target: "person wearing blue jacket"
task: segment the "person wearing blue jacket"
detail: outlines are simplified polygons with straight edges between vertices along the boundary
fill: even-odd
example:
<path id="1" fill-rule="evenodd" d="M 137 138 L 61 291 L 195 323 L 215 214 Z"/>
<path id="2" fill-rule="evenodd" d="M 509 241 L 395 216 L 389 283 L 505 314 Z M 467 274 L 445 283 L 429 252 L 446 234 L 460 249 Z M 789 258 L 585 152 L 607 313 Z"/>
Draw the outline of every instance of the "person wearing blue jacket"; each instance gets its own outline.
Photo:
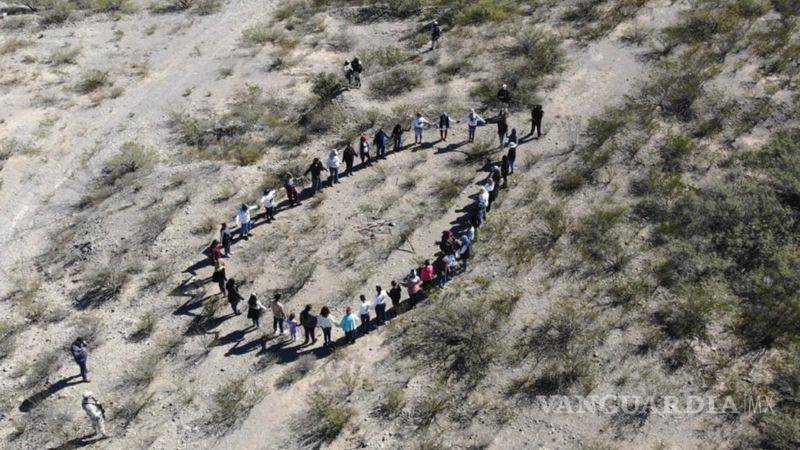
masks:
<path id="1" fill-rule="evenodd" d="M 373 142 L 376 148 L 376 159 L 386 159 L 385 152 L 386 154 L 386 146 L 389 139 L 389 135 L 381 128 L 379 128 L 374 137 Z"/>
<path id="2" fill-rule="evenodd" d="M 355 314 L 352 313 L 352 308 L 349 306 L 346 307 L 346 312 L 341 321 L 337 325 L 342 328 L 345 333 L 346 342 L 351 344 L 355 343 L 355 333 L 358 327 L 359 321 Z"/>

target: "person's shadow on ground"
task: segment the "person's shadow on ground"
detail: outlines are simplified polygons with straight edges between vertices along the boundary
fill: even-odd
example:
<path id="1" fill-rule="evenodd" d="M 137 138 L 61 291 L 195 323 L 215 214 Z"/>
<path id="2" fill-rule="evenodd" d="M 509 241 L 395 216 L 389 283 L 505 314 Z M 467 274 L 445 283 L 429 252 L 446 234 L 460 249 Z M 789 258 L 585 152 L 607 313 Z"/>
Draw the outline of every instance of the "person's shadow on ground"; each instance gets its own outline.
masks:
<path id="1" fill-rule="evenodd" d="M 19 411 L 26 413 L 30 411 L 38 405 L 39 403 L 60 391 L 68 387 L 82 383 L 82 380 L 74 381 L 71 380 L 80 379 L 81 375 L 76 375 L 70 377 L 64 378 L 42 390 L 31 395 L 22 402 L 19 407 Z"/>
<path id="2" fill-rule="evenodd" d="M 108 437 L 100 437 L 95 434 L 89 434 L 71 440 L 57 447 L 53 447 L 49 450 L 66 450 L 85 447 L 89 446 L 104 440 L 108 439 Z"/>

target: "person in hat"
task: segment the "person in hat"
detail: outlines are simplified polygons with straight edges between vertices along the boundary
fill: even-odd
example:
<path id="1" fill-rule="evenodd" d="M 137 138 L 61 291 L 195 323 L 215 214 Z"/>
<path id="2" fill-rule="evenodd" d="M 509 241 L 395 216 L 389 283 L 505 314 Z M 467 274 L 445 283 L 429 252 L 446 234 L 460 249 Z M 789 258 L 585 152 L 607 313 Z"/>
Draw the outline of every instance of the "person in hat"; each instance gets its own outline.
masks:
<path id="1" fill-rule="evenodd" d="M 437 20 L 433 20 L 429 26 L 429 30 L 431 42 L 431 51 L 435 48 L 441 36 L 441 29 L 439 24 Z"/>
<path id="2" fill-rule="evenodd" d="M 478 227 L 480 227 L 485 219 L 485 215 L 488 207 L 489 201 L 489 192 L 485 186 L 480 186 L 478 194 L 476 201 L 476 208 L 475 221 Z"/>
<path id="3" fill-rule="evenodd" d="M 105 411 L 102 405 L 96 399 L 91 391 L 86 391 L 83 393 L 82 408 L 88 417 L 94 429 L 95 435 L 99 435 L 103 438 L 107 436 L 105 426 Z"/>
<path id="4" fill-rule="evenodd" d="M 252 221 L 250 211 L 257 209 L 257 206 L 250 206 L 244 203 L 243 202 L 237 210 L 236 222 L 239 228 L 240 237 L 246 240 L 250 237 L 252 225 Z"/>
<path id="5" fill-rule="evenodd" d="M 498 91 L 497 96 L 498 101 L 504 104 L 508 105 L 510 102 L 510 92 L 506 84 L 502 84 L 502 88 Z"/>
<path id="6" fill-rule="evenodd" d="M 393 129 L 391 137 L 393 144 L 393 151 L 397 152 L 401 150 L 402 144 L 402 135 L 404 130 L 398 122 Z"/>
<path id="7" fill-rule="evenodd" d="M 80 372 L 83 382 L 89 382 L 88 375 L 88 343 L 81 337 L 77 337 L 71 346 L 70 350 L 74 360 L 79 367 Z"/>
<path id="8" fill-rule="evenodd" d="M 509 145 L 509 149 L 507 154 L 509 163 L 509 174 L 514 174 L 515 163 L 517 152 L 517 148 L 518 144 L 512 141 Z"/>
<path id="9" fill-rule="evenodd" d="M 338 151 L 334 149 L 330 153 L 327 161 L 327 165 L 329 172 L 329 186 L 333 186 L 334 183 L 339 183 L 339 168 L 341 164 L 341 160 L 338 155 Z"/>
<path id="10" fill-rule="evenodd" d="M 345 333 L 345 338 L 347 343 L 351 344 L 355 343 L 355 334 L 359 324 L 358 319 L 352 311 L 352 306 L 346 306 L 345 314 L 342 319 L 337 325 L 338 327 L 342 328 Z"/>
<path id="11" fill-rule="evenodd" d="M 532 125 L 530 135 L 532 136 L 536 131 L 537 135 L 537 138 L 541 137 L 541 125 L 543 117 L 543 110 L 542 105 L 533 105 L 531 112 L 531 121 Z"/>

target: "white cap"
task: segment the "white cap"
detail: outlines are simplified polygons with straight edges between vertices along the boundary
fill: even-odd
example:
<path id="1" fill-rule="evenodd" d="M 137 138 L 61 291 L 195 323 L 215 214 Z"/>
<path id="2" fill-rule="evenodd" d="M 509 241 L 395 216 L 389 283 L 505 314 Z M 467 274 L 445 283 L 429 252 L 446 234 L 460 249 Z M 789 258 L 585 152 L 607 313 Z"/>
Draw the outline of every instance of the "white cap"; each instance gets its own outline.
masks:
<path id="1" fill-rule="evenodd" d="M 90 391 L 86 391 L 83 393 L 83 397 L 84 399 L 88 398 L 93 397 L 93 393 Z"/>
<path id="2" fill-rule="evenodd" d="M 509 147 L 512 148 L 516 148 L 517 146 L 517 144 L 513 142 L 509 144 Z"/>
<path id="3" fill-rule="evenodd" d="M 504 84 L 503 83 L 502 88 L 506 89 L 504 88 L 507 88 L 507 86 L 508 85 Z"/>

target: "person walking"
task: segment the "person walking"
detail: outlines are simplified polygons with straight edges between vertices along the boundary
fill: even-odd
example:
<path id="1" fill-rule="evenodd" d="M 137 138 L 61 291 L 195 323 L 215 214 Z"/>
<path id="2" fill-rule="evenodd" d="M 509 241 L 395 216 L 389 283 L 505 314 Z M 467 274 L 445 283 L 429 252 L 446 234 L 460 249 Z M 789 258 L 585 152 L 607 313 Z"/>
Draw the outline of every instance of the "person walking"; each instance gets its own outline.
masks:
<path id="1" fill-rule="evenodd" d="M 489 198 L 489 194 L 485 186 L 481 186 L 476 200 L 476 211 L 475 220 L 479 228 L 485 219 L 485 215 L 488 207 Z"/>
<path id="2" fill-rule="evenodd" d="M 243 300 L 243 298 L 240 293 L 237 285 L 235 279 L 231 278 L 226 282 L 227 299 L 232 309 L 234 315 L 240 315 L 241 313 L 238 308 L 238 304 Z"/>
<path id="3" fill-rule="evenodd" d="M 362 135 L 359 140 L 359 155 L 361 162 L 361 168 L 371 165 L 370 146 L 367 136 Z"/>
<path id="4" fill-rule="evenodd" d="M 103 405 L 98 402 L 91 391 L 86 391 L 83 393 L 82 408 L 91 422 L 95 435 L 99 435 L 103 438 L 107 437 L 105 426 L 105 411 Z"/>
<path id="5" fill-rule="evenodd" d="M 543 117 L 543 110 L 542 105 L 536 105 L 532 106 L 531 113 L 531 121 L 532 125 L 530 135 L 532 136 L 536 131 L 537 135 L 537 138 L 541 137 L 541 125 Z"/>
<path id="6" fill-rule="evenodd" d="M 468 127 L 468 142 L 470 143 L 474 142 L 477 127 L 480 125 L 485 124 L 485 120 L 480 116 L 476 113 L 474 109 L 472 109 L 466 119 Z"/>
<path id="7" fill-rule="evenodd" d="M 79 369 L 83 382 L 89 382 L 88 375 L 89 372 L 88 367 L 88 343 L 81 337 L 77 337 L 70 346 L 70 351 Z"/>
<path id="8" fill-rule="evenodd" d="M 441 29 L 439 25 L 437 20 L 433 20 L 429 26 L 429 30 L 431 43 L 431 51 L 435 48 L 441 36 Z"/>
<path id="9" fill-rule="evenodd" d="M 347 81 L 348 87 L 352 86 L 353 82 L 353 70 L 349 60 L 345 60 L 344 62 L 343 69 L 343 73 Z"/>
<path id="10" fill-rule="evenodd" d="M 321 190 L 322 186 L 321 175 L 325 168 L 319 158 L 314 158 L 311 164 L 305 172 L 304 175 L 311 175 L 312 183 L 312 195 Z"/>
<path id="11" fill-rule="evenodd" d="M 376 317 L 376 323 L 379 327 L 386 323 L 386 306 L 388 298 L 387 294 L 380 285 L 376 285 L 376 294 L 374 304 L 375 313 Z"/>
<path id="12" fill-rule="evenodd" d="M 338 155 L 338 151 L 334 149 L 330 153 L 327 161 L 327 165 L 329 172 L 329 186 L 333 186 L 334 183 L 339 183 L 339 168 L 341 164 L 341 161 Z"/>
<path id="13" fill-rule="evenodd" d="M 225 258 L 231 257 L 233 254 L 231 250 L 231 246 L 233 237 L 232 231 L 228 228 L 227 223 L 223 222 L 220 228 L 220 240 L 225 253 L 224 254 Z"/>
<path id="14" fill-rule="evenodd" d="M 502 111 L 497 119 L 497 127 L 498 127 L 497 131 L 499 139 L 499 147 L 503 148 L 505 144 L 505 138 L 508 132 L 507 115 L 506 110 Z"/>
<path id="15" fill-rule="evenodd" d="M 274 197 L 275 199 L 276 191 L 273 189 L 264 189 L 263 194 L 261 201 L 265 209 L 266 222 L 271 223 L 275 218 L 275 206 L 276 208 Z"/>
<path id="16" fill-rule="evenodd" d="M 403 285 L 407 290 L 409 298 L 409 309 L 413 308 L 418 303 L 423 300 L 424 296 L 422 288 L 422 281 L 415 271 L 413 269 L 405 279 Z"/>
<path id="17" fill-rule="evenodd" d="M 352 170 L 353 170 L 354 161 L 356 154 L 355 150 L 352 145 L 348 143 L 343 152 L 343 159 L 346 166 L 345 175 L 349 177 L 353 174 Z"/>
<path id="18" fill-rule="evenodd" d="M 507 155 L 503 155 L 501 159 L 501 174 L 503 183 L 503 187 L 506 188 L 507 186 L 507 179 L 510 172 L 510 164 L 509 159 Z"/>
<path id="19" fill-rule="evenodd" d="M 361 322 L 361 331 L 362 335 L 368 334 L 371 328 L 370 323 L 370 310 L 372 307 L 372 303 L 362 294 L 360 298 L 359 317 Z"/>
<path id="20" fill-rule="evenodd" d="M 375 135 L 373 139 L 373 143 L 376 149 L 376 159 L 386 159 L 386 146 L 390 136 L 386 134 L 382 128 L 379 128 Z"/>
<path id="21" fill-rule="evenodd" d="M 509 163 L 509 174 L 514 174 L 515 163 L 517 151 L 517 145 L 514 141 L 509 144 L 509 149 L 507 154 Z"/>
<path id="22" fill-rule="evenodd" d="M 448 134 L 449 127 L 450 129 L 451 120 L 450 116 L 445 112 L 441 112 L 443 113 L 439 116 L 439 124 L 440 140 L 444 142 L 448 141 L 447 140 Z"/>
<path id="23" fill-rule="evenodd" d="M 312 345 L 316 343 L 315 330 L 318 323 L 318 317 L 312 313 L 312 308 L 310 304 L 307 304 L 299 316 L 300 324 L 304 330 L 304 340 L 302 345 L 307 345 L 310 339 Z"/>
<path id="24" fill-rule="evenodd" d="M 363 71 L 363 67 L 358 57 L 354 57 L 350 64 L 353 71 L 353 79 L 355 87 L 360 88 L 361 86 L 361 74 Z"/>
<path id="25" fill-rule="evenodd" d="M 219 261 L 223 258 L 223 250 L 221 245 L 218 240 L 214 239 L 211 243 L 208 250 L 211 262 L 215 267 Z"/>
<path id="26" fill-rule="evenodd" d="M 295 313 L 290 313 L 286 322 L 288 324 L 291 342 L 296 342 L 297 336 L 297 332 L 299 328 L 299 324 L 295 318 Z"/>
<path id="27" fill-rule="evenodd" d="M 237 210 L 236 221 L 237 225 L 239 228 L 240 237 L 246 240 L 248 240 L 250 236 L 252 226 L 251 211 L 257 209 L 257 206 L 250 206 L 244 203 L 243 202 Z"/>
<path id="28" fill-rule="evenodd" d="M 280 330 L 280 334 L 284 334 L 285 332 L 283 325 L 286 318 L 286 314 L 284 309 L 284 305 L 280 301 L 281 296 L 280 293 L 276 293 L 273 298 L 270 305 L 273 316 L 273 333 L 277 334 L 278 330 Z"/>
<path id="29" fill-rule="evenodd" d="M 400 285 L 394 280 L 392 280 L 390 289 L 388 293 L 390 299 L 392 304 L 393 317 L 397 317 L 400 311 L 402 290 Z"/>
<path id="30" fill-rule="evenodd" d="M 358 327 L 358 320 L 352 312 L 351 306 L 347 306 L 345 314 L 342 319 L 337 325 L 342 328 L 345 333 L 346 342 L 350 344 L 354 344 L 356 338 L 355 334 Z"/>
<path id="31" fill-rule="evenodd" d="M 212 281 L 217 283 L 220 291 L 220 295 L 224 296 L 227 294 L 226 287 L 227 279 L 225 269 L 224 262 L 220 260 L 215 265 L 215 269 L 212 275 Z"/>
<path id="32" fill-rule="evenodd" d="M 502 84 L 501 88 L 498 92 L 497 95 L 497 100 L 501 103 L 506 105 L 506 106 L 510 104 L 511 100 L 511 96 L 507 86 L 506 84 Z"/>
<path id="33" fill-rule="evenodd" d="M 460 248 L 458 253 L 461 260 L 461 264 L 462 272 L 466 272 L 468 265 L 468 261 L 472 256 L 471 243 L 469 237 L 465 234 L 460 237 L 461 248 Z"/>
<path id="34" fill-rule="evenodd" d="M 497 196 L 499 188 L 492 177 L 489 177 L 484 187 L 488 193 L 488 203 L 486 209 L 486 213 L 491 212 L 491 208 Z"/>
<path id="35" fill-rule="evenodd" d="M 391 136 L 393 144 L 393 150 L 396 152 L 401 150 L 402 144 L 402 140 L 403 128 L 399 123 L 394 126 Z"/>
<path id="36" fill-rule="evenodd" d="M 322 331 L 324 340 L 323 345 L 325 347 L 332 345 L 331 334 L 332 328 L 334 324 L 338 324 L 336 318 L 331 314 L 329 308 L 326 306 L 322 306 L 317 322 Z"/>
<path id="37" fill-rule="evenodd" d="M 423 133 L 425 126 L 429 126 L 433 124 L 427 119 L 425 119 L 419 111 L 412 117 L 412 128 L 415 134 L 415 144 L 423 144 Z"/>
<path id="38" fill-rule="evenodd" d="M 287 196 L 290 202 L 290 206 L 294 207 L 301 204 L 295 181 L 292 174 L 287 171 L 284 176 L 285 179 L 284 186 Z"/>
<path id="39" fill-rule="evenodd" d="M 253 327 L 257 329 L 260 328 L 260 319 L 266 309 L 262 303 L 258 300 L 256 294 L 252 293 L 248 300 L 248 310 L 247 317 L 252 320 Z"/>
<path id="40" fill-rule="evenodd" d="M 469 227 L 465 233 L 469 239 L 470 243 L 474 242 L 476 238 L 476 230 L 478 226 L 478 225 L 474 218 L 470 218 L 469 222 L 470 226 Z"/>

